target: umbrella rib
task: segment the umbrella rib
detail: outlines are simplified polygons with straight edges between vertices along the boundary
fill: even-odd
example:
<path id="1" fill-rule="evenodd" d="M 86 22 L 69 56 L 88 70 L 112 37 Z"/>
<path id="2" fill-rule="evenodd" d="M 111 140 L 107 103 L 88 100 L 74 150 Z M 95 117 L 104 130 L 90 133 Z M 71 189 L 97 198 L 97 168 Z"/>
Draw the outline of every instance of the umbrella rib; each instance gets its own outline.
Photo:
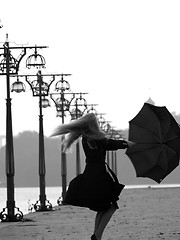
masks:
<path id="1" fill-rule="evenodd" d="M 166 142 L 172 141 L 173 140 L 179 137 L 180 137 L 180 135 L 176 135 L 176 136 L 169 138 Z"/>

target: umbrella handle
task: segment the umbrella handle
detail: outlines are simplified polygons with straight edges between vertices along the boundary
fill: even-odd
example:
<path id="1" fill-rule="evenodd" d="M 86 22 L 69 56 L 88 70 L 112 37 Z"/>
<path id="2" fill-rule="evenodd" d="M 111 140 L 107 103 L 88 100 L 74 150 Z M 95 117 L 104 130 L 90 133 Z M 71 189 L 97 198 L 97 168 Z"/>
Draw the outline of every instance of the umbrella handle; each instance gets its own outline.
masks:
<path id="1" fill-rule="evenodd" d="M 131 141 L 128 140 L 127 143 L 129 148 L 136 144 L 135 142 Z"/>

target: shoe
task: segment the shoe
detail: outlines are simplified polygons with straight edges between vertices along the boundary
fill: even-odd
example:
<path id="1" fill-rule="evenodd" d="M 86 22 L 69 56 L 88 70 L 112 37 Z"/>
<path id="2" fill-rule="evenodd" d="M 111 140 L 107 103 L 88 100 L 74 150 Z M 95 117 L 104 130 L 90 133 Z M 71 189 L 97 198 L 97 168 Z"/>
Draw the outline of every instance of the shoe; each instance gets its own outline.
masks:
<path id="1" fill-rule="evenodd" d="M 91 237 L 91 240 L 97 240 L 96 236 L 95 235 L 94 233 Z"/>

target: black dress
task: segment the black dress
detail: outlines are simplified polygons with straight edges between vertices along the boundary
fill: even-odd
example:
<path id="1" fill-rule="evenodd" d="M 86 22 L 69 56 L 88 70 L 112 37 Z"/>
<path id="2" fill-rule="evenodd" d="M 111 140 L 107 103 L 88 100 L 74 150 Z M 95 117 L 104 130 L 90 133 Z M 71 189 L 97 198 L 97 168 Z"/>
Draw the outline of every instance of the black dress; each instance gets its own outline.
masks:
<path id="1" fill-rule="evenodd" d="M 86 138 L 84 136 L 82 139 L 82 145 L 85 153 L 86 159 L 86 164 L 84 172 L 76 177 L 70 182 L 69 187 L 67 191 L 64 203 L 76 206 L 85 207 L 95 211 L 100 211 L 108 208 L 113 202 L 118 208 L 116 201 L 119 199 L 113 199 L 112 186 L 113 179 L 107 170 L 105 165 L 106 151 L 109 150 L 115 150 L 127 148 L 127 142 L 123 140 L 116 140 L 105 138 L 101 140 L 96 140 L 92 142 L 88 143 Z"/>

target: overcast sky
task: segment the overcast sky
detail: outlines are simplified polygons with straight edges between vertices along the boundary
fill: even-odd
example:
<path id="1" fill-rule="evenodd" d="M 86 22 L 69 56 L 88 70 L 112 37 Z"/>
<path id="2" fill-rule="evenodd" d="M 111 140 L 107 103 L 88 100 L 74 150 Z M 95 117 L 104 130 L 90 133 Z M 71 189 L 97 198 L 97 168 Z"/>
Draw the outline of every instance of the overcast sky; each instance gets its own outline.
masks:
<path id="1" fill-rule="evenodd" d="M 89 104 L 97 104 L 96 109 L 101 113 L 106 113 L 105 118 L 115 127 L 121 129 L 128 127 L 128 123 L 138 112 L 150 96 L 158 106 L 164 105 L 172 112 L 180 113 L 180 43 L 180 1 L 164 0 L 110 0 L 93 0 L 89 1 L 83 0 L 53 0 L 49 1 L 33 0 L 29 1 L 23 0 L 7 0 L 1 2 L 0 17 L 3 28 L 0 29 L 0 41 L 2 47 L 8 32 L 10 47 L 15 44 L 44 45 L 49 47 L 39 52 L 45 57 L 47 64 L 46 69 L 41 73 L 69 73 L 73 76 L 66 78 L 71 86 L 71 90 L 75 92 L 89 92 L 86 98 Z M 33 98 L 28 85 L 25 93 L 19 94 L 12 93 L 13 130 L 14 134 L 27 130 L 33 130 L 38 131 L 38 98 Z M 44 110 L 44 132 L 48 135 L 57 124 L 61 123 L 61 119 L 56 117 L 56 112 L 53 102 L 51 108 Z M 5 134 L 5 113 L 6 83 L 5 78 L 1 76 L 0 87 L 0 107 L 1 111 L 0 128 L 0 135 Z M 20 66 L 21 74 L 25 72 L 25 57 Z"/>

